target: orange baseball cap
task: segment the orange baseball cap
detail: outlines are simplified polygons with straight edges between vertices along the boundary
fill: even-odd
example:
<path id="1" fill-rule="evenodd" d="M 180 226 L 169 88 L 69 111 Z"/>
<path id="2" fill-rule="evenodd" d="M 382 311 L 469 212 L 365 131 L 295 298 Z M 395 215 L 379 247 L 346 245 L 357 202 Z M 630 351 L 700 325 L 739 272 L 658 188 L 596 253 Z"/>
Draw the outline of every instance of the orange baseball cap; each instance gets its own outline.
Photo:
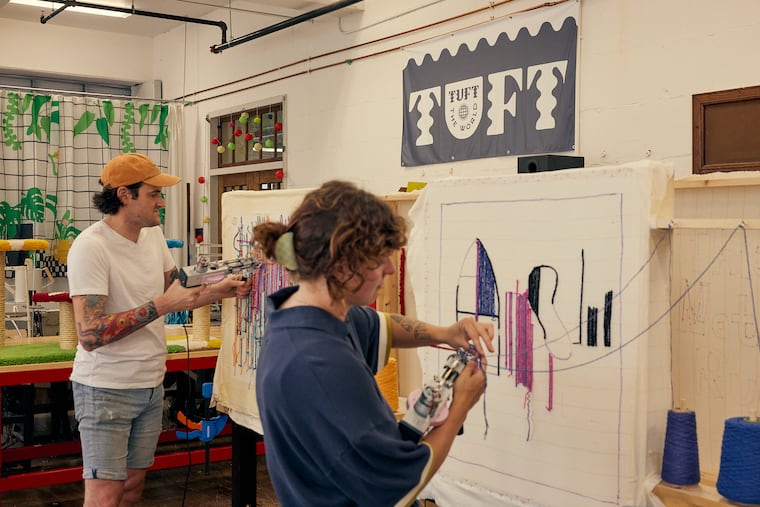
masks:
<path id="1" fill-rule="evenodd" d="M 103 186 L 109 186 L 115 188 L 122 186 L 128 186 L 136 183 L 141 182 L 160 187 L 172 186 L 180 182 L 181 178 L 176 176 L 165 174 L 156 166 L 152 160 L 143 154 L 135 153 L 125 153 L 114 158 L 104 166 L 100 180 Z"/>

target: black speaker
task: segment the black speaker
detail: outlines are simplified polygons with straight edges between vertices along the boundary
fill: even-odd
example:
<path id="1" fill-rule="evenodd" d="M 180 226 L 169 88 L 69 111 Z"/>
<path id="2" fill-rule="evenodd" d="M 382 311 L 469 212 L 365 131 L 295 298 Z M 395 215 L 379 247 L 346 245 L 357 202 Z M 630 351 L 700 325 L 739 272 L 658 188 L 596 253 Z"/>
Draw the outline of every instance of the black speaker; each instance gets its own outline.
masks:
<path id="1" fill-rule="evenodd" d="M 579 168 L 584 167 L 584 157 L 555 155 L 536 155 L 532 156 L 518 157 L 518 174 L 541 172 L 573 168 Z"/>

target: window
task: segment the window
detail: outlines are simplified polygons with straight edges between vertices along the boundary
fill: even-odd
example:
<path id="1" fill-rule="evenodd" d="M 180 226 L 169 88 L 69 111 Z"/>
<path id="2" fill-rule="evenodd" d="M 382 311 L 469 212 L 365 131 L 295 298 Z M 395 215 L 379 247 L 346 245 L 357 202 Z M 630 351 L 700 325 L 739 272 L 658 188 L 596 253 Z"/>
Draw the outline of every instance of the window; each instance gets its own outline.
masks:
<path id="1" fill-rule="evenodd" d="M 216 149 L 212 153 L 212 168 L 227 168 L 243 165 L 282 161 L 284 145 L 283 122 L 283 104 L 281 102 L 262 106 L 242 109 L 233 113 L 220 115 L 209 119 L 212 138 L 211 142 Z"/>
<path id="2" fill-rule="evenodd" d="M 693 95 L 693 174 L 701 174 L 719 171 L 737 171 L 760 170 L 760 145 L 757 141 L 757 126 L 760 122 L 760 86 L 749 87 Z"/>
<path id="3" fill-rule="evenodd" d="M 132 87 L 126 84 L 96 81 L 83 81 L 73 78 L 38 75 L 27 75 L 0 73 L 0 86 L 49 90 L 77 93 L 86 93 L 106 95 L 125 96 L 132 96 Z"/>

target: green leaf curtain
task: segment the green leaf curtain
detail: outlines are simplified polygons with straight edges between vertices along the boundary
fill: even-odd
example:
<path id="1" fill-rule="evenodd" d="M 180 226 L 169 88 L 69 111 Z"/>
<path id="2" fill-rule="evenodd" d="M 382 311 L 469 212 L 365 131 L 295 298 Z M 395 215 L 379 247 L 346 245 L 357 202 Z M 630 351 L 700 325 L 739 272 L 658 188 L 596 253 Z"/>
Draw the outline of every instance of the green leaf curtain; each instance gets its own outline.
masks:
<path id="1" fill-rule="evenodd" d="M 0 193 L 0 238 L 14 238 L 23 224 L 33 224 L 33 237 L 48 240 L 51 244 L 60 239 L 73 239 L 81 230 L 103 217 L 92 205 L 92 194 L 102 189 L 99 178 L 103 165 L 116 155 L 126 152 L 139 152 L 147 155 L 163 170 L 168 170 L 171 158 L 169 153 L 170 121 L 175 125 L 181 122 L 181 107 L 144 99 L 120 100 L 33 93 L 0 89 L 0 173 L 3 183 Z"/>

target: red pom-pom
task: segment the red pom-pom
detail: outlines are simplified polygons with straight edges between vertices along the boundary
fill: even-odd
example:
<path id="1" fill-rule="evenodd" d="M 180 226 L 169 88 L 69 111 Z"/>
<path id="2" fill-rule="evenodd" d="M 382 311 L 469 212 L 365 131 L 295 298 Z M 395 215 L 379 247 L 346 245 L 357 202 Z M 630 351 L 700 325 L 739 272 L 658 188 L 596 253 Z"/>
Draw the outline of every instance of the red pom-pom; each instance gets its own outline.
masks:
<path id="1" fill-rule="evenodd" d="M 198 235 L 197 237 L 196 235 L 196 239 L 197 243 L 202 243 L 203 241 L 203 237 L 202 235 Z"/>
<path id="2" fill-rule="evenodd" d="M 280 122 L 276 122 L 274 126 L 275 130 L 279 132 L 280 131 L 282 130 L 282 124 Z"/>
<path id="3" fill-rule="evenodd" d="M 251 141 L 253 139 L 253 135 L 250 133 L 246 133 L 245 137 L 246 141 Z"/>
<path id="4" fill-rule="evenodd" d="M 242 131 L 241 129 L 237 129 L 234 131 L 234 135 L 237 136 L 238 136 L 242 135 Z"/>
<path id="5" fill-rule="evenodd" d="M 205 177 L 203 176 L 199 176 L 197 180 L 199 184 L 204 184 L 205 182 Z"/>
<path id="6" fill-rule="evenodd" d="M 232 121 L 230 121 L 229 123 L 228 121 L 228 126 L 230 127 L 234 127 L 235 125 L 236 124 Z"/>
<path id="7" fill-rule="evenodd" d="M 283 170 L 277 170 L 275 174 L 276 178 L 280 180 L 282 180 L 284 176 L 284 174 Z"/>
<path id="8" fill-rule="evenodd" d="M 218 138 L 215 137 L 211 139 L 211 143 L 215 145 L 218 145 L 220 142 Z"/>

